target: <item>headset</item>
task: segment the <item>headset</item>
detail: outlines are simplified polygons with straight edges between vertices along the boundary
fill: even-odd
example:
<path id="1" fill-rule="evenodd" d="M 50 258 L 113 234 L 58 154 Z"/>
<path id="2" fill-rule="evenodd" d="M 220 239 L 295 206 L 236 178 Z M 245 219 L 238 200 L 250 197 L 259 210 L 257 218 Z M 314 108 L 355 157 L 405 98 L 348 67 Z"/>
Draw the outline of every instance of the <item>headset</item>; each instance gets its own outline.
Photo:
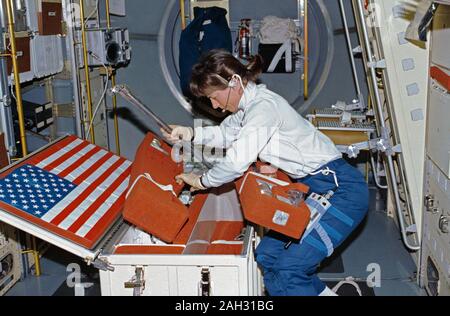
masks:
<path id="1" fill-rule="evenodd" d="M 231 88 L 236 87 L 238 82 L 239 82 L 243 90 L 245 90 L 241 76 L 237 74 L 234 74 L 228 82 L 228 87 Z"/>

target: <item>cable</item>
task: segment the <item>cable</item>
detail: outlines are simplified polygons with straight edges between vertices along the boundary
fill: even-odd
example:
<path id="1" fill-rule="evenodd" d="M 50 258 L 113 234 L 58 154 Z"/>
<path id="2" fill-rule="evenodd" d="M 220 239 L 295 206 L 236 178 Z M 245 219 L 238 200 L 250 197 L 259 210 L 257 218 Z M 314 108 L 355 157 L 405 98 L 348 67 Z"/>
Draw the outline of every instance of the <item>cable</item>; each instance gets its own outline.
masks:
<path id="1" fill-rule="evenodd" d="M 377 187 L 381 189 L 387 189 L 390 188 L 386 185 L 381 185 L 377 176 L 377 170 L 374 158 L 372 154 L 373 153 L 369 153 L 370 157 L 373 174 L 374 180 Z"/>
<path id="2" fill-rule="evenodd" d="M 97 12 L 98 12 L 98 4 L 99 6 L 98 0 L 96 0 L 95 8 L 92 11 L 85 19 L 84 23 L 86 27 L 86 24 L 91 17 Z"/>
<path id="3" fill-rule="evenodd" d="M 15 98 L 13 99 L 17 101 L 14 91 L 13 85 L 14 86 L 12 82 L 10 86 L 10 91 L 13 98 Z"/>
<path id="4" fill-rule="evenodd" d="M 86 139 L 89 139 L 91 130 L 94 122 L 95 116 L 96 118 L 97 113 L 100 108 L 102 102 L 106 95 L 107 90 L 109 83 L 109 74 L 106 82 L 105 87 L 105 88 L 99 101 L 95 109 L 93 114 L 92 119 L 89 126 L 87 135 Z"/>
<path id="5" fill-rule="evenodd" d="M 95 118 L 103 100 L 105 98 L 109 83 L 110 79 L 109 70 L 105 64 L 100 60 L 100 58 L 90 51 L 89 54 L 94 58 L 98 60 L 102 65 L 105 68 L 107 76 L 104 90 L 100 99 L 94 110 L 87 134 L 86 139 L 89 139 L 91 131 L 94 121 Z"/>

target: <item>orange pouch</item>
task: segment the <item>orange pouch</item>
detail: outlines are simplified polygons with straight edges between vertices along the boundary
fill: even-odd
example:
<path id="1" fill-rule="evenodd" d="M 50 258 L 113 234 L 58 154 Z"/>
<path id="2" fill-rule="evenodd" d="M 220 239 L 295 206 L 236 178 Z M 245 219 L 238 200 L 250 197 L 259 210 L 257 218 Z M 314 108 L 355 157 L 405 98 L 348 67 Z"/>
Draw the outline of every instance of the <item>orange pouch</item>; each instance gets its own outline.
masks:
<path id="1" fill-rule="evenodd" d="M 310 211 L 302 198 L 298 204 L 292 202 L 290 191 L 295 191 L 305 194 L 310 190 L 307 186 L 299 183 L 291 183 L 268 177 L 252 172 L 247 172 L 243 178 L 236 182 L 236 186 L 244 215 L 247 220 L 295 239 L 299 240 L 304 232 L 310 220 Z"/>
<path id="2" fill-rule="evenodd" d="M 171 156 L 171 147 L 164 143 L 159 141 L 152 133 L 148 133 L 138 149 L 132 167 L 128 194 L 125 202 L 123 214 L 124 219 L 132 224 L 166 242 L 171 243 L 187 221 L 189 213 L 187 207 L 181 203 L 177 197 L 184 186 L 176 183 L 175 176 L 181 174 L 183 170 L 182 164 L 178 164 L 172 161 Z M 166 190 L 171 185 L 173 190 Z"/>

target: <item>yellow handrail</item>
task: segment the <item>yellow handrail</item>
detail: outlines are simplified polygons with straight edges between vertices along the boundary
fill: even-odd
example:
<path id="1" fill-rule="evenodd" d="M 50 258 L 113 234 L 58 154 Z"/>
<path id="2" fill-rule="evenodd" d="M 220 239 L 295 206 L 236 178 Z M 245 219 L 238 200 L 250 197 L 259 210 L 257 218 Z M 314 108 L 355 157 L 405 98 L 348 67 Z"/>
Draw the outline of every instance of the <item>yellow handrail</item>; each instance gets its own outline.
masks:
<path id="1" fill-rule="evenodd" d="M 181 23 L 181 27 L 183 31 L 186 27 L 186 21 L 185 8 L 185 4 L 184 0 L 180 0 L 180 9 Z"/>

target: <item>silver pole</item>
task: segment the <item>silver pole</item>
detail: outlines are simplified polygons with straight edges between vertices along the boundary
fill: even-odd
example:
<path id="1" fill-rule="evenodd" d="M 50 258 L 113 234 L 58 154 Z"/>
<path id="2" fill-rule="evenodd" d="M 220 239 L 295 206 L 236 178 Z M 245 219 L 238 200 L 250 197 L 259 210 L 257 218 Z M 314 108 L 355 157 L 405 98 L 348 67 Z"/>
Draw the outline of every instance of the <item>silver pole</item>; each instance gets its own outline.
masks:
<path id="1" fill-rule="evenodd" d="M 124 85 L 116 85 L 109 91 L 112 93 L 121 95 L 125 99 L 135 105 L 143 112 L 150 117 L 165 131 L 169 134 L 172 132 L 172 128 L 161 119 L 143 103 L 129 91 L 129 89 Z M 191 141 L 190 146 L 191 153 L 193 153 L 194 157 L 200 158 L 202 156 L 199 152 Z M 203 160 L 202 164 L 208 168 L 212 168 L 213 166 L 209 161 Z"/>
<path id="2" fill-rule="evenodd" d="M 155 113 L 147 108 L 138 98 L 133 95 L 125 85 L 115 85 L 111 90 L 112 93 L 121 95 L 122 97 L 138 107 L 139 109 L 150 117 L 162 128 L 168 133 L 170 134 L 172 132 L 172 128 L 158 117 Z"/>
<path id="3" fill-rule="evenodd" d="M 406 235 L 406 231 L 404 219 L 399 195 L 398 188 L 396 181 L 396 176 L 392 156 L 386 155 L 387 160 L 388 164 L 388 169 L 390 176 L 391 186 L 393 190 L 395 202 L 403 240 L 406 247 L 412 251 L 416 251 L 420 250 L 420 245 L 415 246 L 410 244 Z M 379 113 L 379 123 L 384 131 L 387 131 L 385 120 L 383 113 L 383 108 L 377 85 L 377 79 L 376 74 L 375 67 L 371 66 L 370 69 L 370 73 L 372 81 L 372 84 L 375 95 L 376 102 L 376 106 Z M 364 39 L 367 50 L 367 56 L 369 64 L 373 65 L 374 61 L 374 56 L 370 44 L 367 28 L 365 22 L 365 18 L 363 8 L 360 0 L 356 0 L 358 9 L 359 16 L 361 20 L 361 24 L 363 32 Z"/>
<path id="4" fill-rule="evenodd" d="M 6 58 L 0 58 L 0 126 L 2 131 L 5 135 L 5 144 L 8 151 L 8 158 L 14 157 L 17 151 L 15 143 L 15 139 L 12 115 L 9 85 L 8 80 L 7 67 Z M 4 18 L 5 16 L 4 5 L 3 1 L 0 1 L 0 50 L 5 51 L 6 49 L 3 36 L 5 23 Z"/>
<path id="5" fill-rule="evenodd" d="M 68 54 L 68 57 L 71 63 L 71 67 L 73 86 L 74 101 L 75 113 L 75 124 L 74 128 L 77 136 L 85 140 L 85 129 L 83 115 L 81 107 L 81 87 L 79 75 L 79 70 L 76 53 L 76 48 L 74 32 L 75 32 L 76 17 L 71 13 L 71 6 L 72 4 L 70 0 L 66 0 L 62 2 L 63 6 L 64 18 L 68 26 L 68 31 L 66 37 L 66 50 Z"/>
<path id="6" fill-rule="evenodd" d="M 361 98 L 361 92 L 355 61 L 353 50 L 350 36 L 349 32 L 347 19 L 343 2 L 343 0 L 339 0 L 342 17 L 343 17 L 344 27 L 347 43 L 352 67 L 354 79 L 356 87 L 357 93 L 358 98 Z"/>

